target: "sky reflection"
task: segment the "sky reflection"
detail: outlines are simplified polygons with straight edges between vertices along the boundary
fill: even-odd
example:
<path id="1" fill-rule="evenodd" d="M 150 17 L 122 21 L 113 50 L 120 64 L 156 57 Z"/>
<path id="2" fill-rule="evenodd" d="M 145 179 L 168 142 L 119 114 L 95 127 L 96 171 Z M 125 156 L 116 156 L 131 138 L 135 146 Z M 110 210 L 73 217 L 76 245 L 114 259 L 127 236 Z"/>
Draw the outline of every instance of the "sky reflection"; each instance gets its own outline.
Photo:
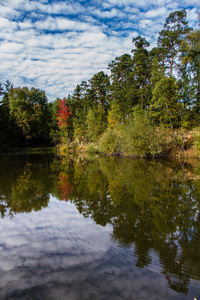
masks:
<path id="1" fill-rule="evenodd" d="M 79 299 L 172 299 L 192 299 L 191 296 L 197 294 L 197 287 L 191 285 L 188 295 L 179 294 L 169 288 L 164 275 L 160 274 L 161 269 L 158 257 L 155 251 L 151 250 L 151 264 L 143 269 L 135 266 L 137 259 L 134 255 L 134 245 L 127 247 L 120 247 L 116 242 L 111 241 L 112 225 L 98 226 L 92 219 L 83 217 L 71 203 L 59 201 L 54 197 L 50 196 L 49 206 L 37 212 L 25 213 L 19 213 L 12 218 L 6 217 L 0 220 L 0 278 L 0 299 L 68 299 L 72 300 Z"/>

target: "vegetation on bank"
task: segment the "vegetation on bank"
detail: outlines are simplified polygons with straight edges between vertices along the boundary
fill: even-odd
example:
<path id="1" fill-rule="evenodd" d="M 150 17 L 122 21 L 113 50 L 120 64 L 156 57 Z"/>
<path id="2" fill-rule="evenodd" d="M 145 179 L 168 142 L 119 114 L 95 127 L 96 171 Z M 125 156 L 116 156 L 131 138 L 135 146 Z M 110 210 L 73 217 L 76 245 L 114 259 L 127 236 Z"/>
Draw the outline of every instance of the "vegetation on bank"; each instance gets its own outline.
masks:
<path id="1" fill-rule="evenodd" d="M 186 150 L 193 149 L 189 156 L 200 155 L 200 132 L 199 128 L 200 122 L 200 30 L 189 28 L 185 9 L 171 13 L 166 20 L 163 27 L 158 36 L 157 46 L 148 51 L 149 43 L 145 38 L 139 36 L 133 39 L 134 48 L 131 55 L 126 53 L 114 59 L 108 66 L 110 76 L 101 71 L 93 75 L 92 78 L 77 85 L 73 94 L 63 99 L 58 98 L 52 102 L 48 102 L 45 92 L 35 88 L 15 88 L 9 80 L 0 85 L 0 151 L 8 152 L 14 148 L 23 147 L 28 148 L 49 147 L 60 145 L 60 151 L 63 156 L 69 151 L 78 151 L 101 152 L 108 154 L 139 156 L 146 157 L 165 156 L 170 154 L 185 155 Z"/>

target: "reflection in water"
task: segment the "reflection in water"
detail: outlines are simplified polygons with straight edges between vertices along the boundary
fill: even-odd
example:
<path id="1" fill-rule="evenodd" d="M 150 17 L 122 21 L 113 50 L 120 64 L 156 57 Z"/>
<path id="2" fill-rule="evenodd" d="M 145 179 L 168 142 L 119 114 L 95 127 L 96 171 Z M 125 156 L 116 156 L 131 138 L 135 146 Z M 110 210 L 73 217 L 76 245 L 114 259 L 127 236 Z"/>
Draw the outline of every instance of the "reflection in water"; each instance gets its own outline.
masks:
<path id="1" fill-rule="evenodd" d="M 61 174 L 59 177 L 58 188 L 60 192 L 60 198 L 63 200 L 67 201 L 68 199 L 68 197 L 71 192 L 73 188 L 70 184 L 68 179 L 68 175 L 66 174 Z"/>
<path id="2" fill-rule="evenodd" d="M 48 299 L 47 288 L 52 292 L 52 299 L 60 298 L 67 299 L 145 299 L 191 299 L 200 297 L 198 293 L 200 276 L 200 220 L 199 216 L 200 200 L 200 191 L 199 170 L 191 165 L 177 163 L 122 159 L 102 157 L 88 160 L 53 157 L 49 156 L 11 156 L 0 158 L 0 206 L 2 218 L 1 223 L 2 232 L 0 246 L 3 252 L 0 262 L 0 274 L 4 281 L 0 285 L 0 297 L 16 297 L 17 292 L 21 298 L 23 293 L 30 293 L 29 298 L 40 293 L 44 299 Z M 56 198 L 67 202 L 59 202 Z M 24 212 L 32 214 L 17 214 Z"/>
<path id="3" fill-rule="evenodd" d="M 50 161 L 51 163 L 50 157 L 46 158 L 43 156 L 10 156 L 12 157 L 7 156 L 0 158 L 0 210 L 2 218 L 7 214 L 12 216 L 16 213 L 25 212 L 31 212 L 31 210 L 39 210 L 43 207 L 46 207 L 48 204 L 51 184 Z"/>

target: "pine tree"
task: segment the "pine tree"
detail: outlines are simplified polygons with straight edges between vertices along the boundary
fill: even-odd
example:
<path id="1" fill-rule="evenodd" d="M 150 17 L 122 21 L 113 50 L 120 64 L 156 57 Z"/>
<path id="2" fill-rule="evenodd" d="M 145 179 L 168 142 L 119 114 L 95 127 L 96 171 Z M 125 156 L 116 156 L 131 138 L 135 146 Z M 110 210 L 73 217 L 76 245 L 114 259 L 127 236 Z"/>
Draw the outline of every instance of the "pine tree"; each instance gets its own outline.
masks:
<path id="1" fill-rule="evenodd" d="M 133 75 L 136 83 L 137 89 L 137 94 L 140 100 L 141 108 L 143 108 L 147 106 L 149 93 L 148 87 L 150 76 L 150 64 L 149 53 L 146 47 L 149 47 L 150 45 L 148 41 L 140 36 L 137 36 L 139 37 L 133 39 L 133 42 L 136 48 L 131 51 L 134 53 L 133 60 Z"/>
<path id="2" fill-rule="evenodd" d="M 165 22 L 163 30 L 159 33 L 159 36 L 157 44 L 160 54 L 160 57 L 163 57 L 163 65 L 165 65 L 166 70 L 169 70 L 169 76 L 172 76 L 174 67 L 177 66 L 177 58 L 179 57 L 180 53 L 180 47 L 183 40 L 188 33 L 188 32 L 192 29 L 188 27 L 188 21 L 186 21 L 186 18 L 187 14 L 185 9 L 182 10 L 173 12 L 166 18 L 166 22 Z"/>

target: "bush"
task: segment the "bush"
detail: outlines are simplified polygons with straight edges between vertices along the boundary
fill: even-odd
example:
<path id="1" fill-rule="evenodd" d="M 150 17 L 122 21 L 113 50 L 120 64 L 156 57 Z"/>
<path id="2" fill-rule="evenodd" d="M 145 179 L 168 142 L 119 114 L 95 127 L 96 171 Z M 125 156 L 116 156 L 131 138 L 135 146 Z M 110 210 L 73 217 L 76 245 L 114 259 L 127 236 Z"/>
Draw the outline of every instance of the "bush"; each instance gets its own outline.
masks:
<path id="1" fill-rule="evenodd" d="M 85 147 L 86 152 L 93 153 L 98 153 L 99 152 L 97 143 L 92 142 L 92 143 L 87 144 L 86 149 Z"/>
<path id="2" fill-rule="evenodd" d="M 61 146 L 60 149 L 60 154 L 64 156 L 68 155 L 69 148 L 66 146 Z"/>
<path id="3" fill-rule="evenodd" d="M 194 136 L 194 146 L 197 152 L 197 155 L 199 159 L 200 157 L 200 128 L 198 128 L 197 127 L 196 132 Z"/>
<path id="4" fill-rule="evenodd" d="M 89 110 L 86 118 L 87 134 L 87 139 L 91 142 L 96 142 L 101 134 L 104 132 L 105 128 L 104 116 L 102 110 L 102 109 L 100 106 L 95 109 L 92 110 L 92 109 Z"/>
<path id="5" fill-rule="evenodd" d="M 100 139 L 99 144 L 99 151 L 101 152 L 105 152 L 110 154 L 112 153 L 121 152 L 122 148 L 122 132 L 119 130 L 121 129 L 107 129 Z"/>
<path id="6" fill-rule="evenodd" d="M 152 125 L 148 119 L 142 118 L 139 123 L 138 121 L 133 125 L 131 125 L 125 126 L 124 135 L 124 140 L 122 150 L 125 154 L 131 154 L 141 156 L 155 156 L 161 154 L 166 148 L 166 144 L 162 133 L 159 128 L 159 130 L 153 125 Z"/>
<path id="7" fill-rule="evenodd" d="M 134 121 L 130 121 L 129 123 L 120 125 L 117 128 L 113 129 L 108 128 L 105 132 L 100 139 L 99 144 L 99 148 L 100 152 L 113 153 L 122 153 L 128 155 L 134 155 L 143 157 L 148 156 L 155 156 L 159 155 L 166 150 L 166 144 L 163 133 L 160 129 L 156 128 L 151 122 L 149 118 L 145 116 L 145 114 L 137 109 L 135 110 Z"/>

